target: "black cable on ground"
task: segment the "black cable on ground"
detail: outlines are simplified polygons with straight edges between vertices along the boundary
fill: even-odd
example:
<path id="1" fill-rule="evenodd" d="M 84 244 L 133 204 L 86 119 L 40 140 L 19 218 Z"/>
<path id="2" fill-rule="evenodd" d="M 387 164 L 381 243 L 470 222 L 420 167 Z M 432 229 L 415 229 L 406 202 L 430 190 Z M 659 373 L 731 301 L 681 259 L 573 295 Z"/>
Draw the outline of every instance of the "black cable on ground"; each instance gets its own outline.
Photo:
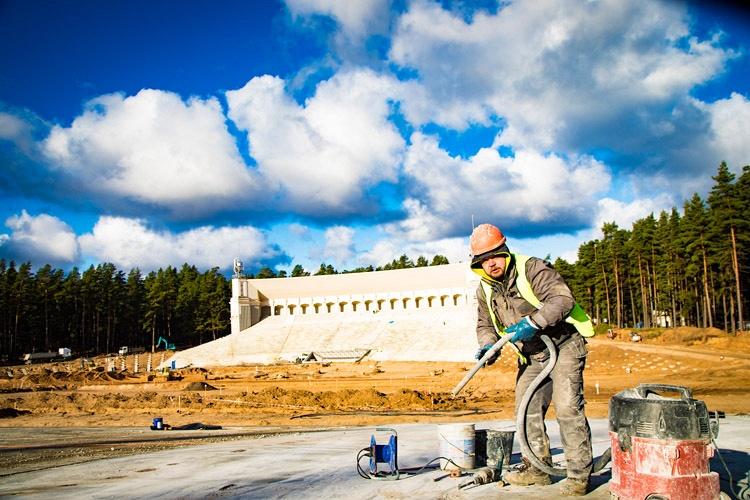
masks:
<path id="1" fill-rule="evenodd" d="M 442 459 L 458 468 L 462 472 L 467 470 L 462 468 L 451 459 L 447 457 L 438 456 L 432 459 L 419 468 L 414 467 L 410 468 L 398 469 L 395 474 L 391 473 L 379 473 L 373 474 L 363 468 L 360 463 L 363 458 L 372 458 L 369 446 L 360 450 L 357 455 L 356 464 L 356 468 L 359 476 L 365 479 L 380 480 L 392 480 L 403 479 L 416 476 L 429 467 L 435 461 Z"/>

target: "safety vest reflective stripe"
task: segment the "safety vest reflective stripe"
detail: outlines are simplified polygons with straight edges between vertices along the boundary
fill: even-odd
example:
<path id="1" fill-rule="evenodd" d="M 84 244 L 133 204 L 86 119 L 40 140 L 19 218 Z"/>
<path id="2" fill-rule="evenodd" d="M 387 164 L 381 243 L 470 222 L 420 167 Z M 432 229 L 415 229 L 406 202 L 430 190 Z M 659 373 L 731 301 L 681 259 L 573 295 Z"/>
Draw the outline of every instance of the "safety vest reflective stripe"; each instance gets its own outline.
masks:
<path id="1" fill-rule="evenodd" d="M 516 285 L 521 296 L 534 307 L 541 310 L 543 304 L 535 295 L 526 275 L 526 264 L 530 257 L 513 253 L 512 255 L 515 261 L 517 271 Z M 592 337 L 595 332 L 590 318 L 579 304 L 575 303 L 574 307 L 565 319 L 566 322 L 573 325 L 580 334 L 585 337 Z M 497 321 L 491 306 L 491 301 L 492 287 L 487 283 L 482 281 L 482 286 L 490 313 L 490 316 L 497 331 L 498 328 Z"/>
<path id="2" fill-rule="evenodd" d="M 504 334 L 498 323 L 491 303 L 492 289 L 489 284 L 482 280 L 480 283 L 483 289 L 489 314 L 495 330 L 499 337 Z M 515 344 L 509 341 L 508 343 L 516 353 L 522 364 L 526 364 L 527 360 L 526 359 Z"/>

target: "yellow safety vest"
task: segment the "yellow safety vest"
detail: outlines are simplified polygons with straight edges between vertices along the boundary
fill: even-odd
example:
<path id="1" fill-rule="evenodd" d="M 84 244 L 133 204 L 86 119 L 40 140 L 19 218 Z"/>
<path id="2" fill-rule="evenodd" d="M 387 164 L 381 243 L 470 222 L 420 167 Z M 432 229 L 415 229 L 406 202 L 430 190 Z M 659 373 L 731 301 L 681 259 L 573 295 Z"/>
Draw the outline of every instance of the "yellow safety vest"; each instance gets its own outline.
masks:
<path id="1" fill-rule="evenodd" d="M 516 285 L 522 298 L 528 302 L 537 309 L 541 308 L 543 304 L 535 295 L 526 275 L 526 263 L 530 257 L 513 253 L 512 255 L 516 264 L 517 271 Z M 595 332 L 590 318 L 579 304 L 575 303 L 574 307 L 565 319 L 566 322 L 572 324 L 581 335 L 585 337 L 592 337 Z M 495 329 L 499 336 L 503 333 L 500 328 L 492 307 L 492 286 L 482 279 L 481 284 L 484 293 L 488 310 Z"/>

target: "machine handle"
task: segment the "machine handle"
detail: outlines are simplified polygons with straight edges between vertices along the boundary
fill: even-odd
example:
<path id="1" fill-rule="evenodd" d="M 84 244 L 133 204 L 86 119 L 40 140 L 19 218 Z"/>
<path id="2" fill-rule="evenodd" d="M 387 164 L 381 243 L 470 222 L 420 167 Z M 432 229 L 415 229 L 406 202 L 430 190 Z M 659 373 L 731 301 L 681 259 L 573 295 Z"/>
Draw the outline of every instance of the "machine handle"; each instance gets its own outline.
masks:
<path id="1" fill-rule="evenodd" d="M 649 392 L 655 392 L 659 391 L 670 392 L 680 392 L 683 400 L 688 400 L 692 399 L 692 390 L 686 387 L 667 384 L 640 384 L 635 388 L 641 398 L 646 398 Z"/>
<path id="2" fill-rule="evenodd" d="M 395 429 L 387 427 L 376 427 L 376 429 L 374 429 L 378 432 L 390 432 L 395 435 L 397 436 L 397 432 Z"/>

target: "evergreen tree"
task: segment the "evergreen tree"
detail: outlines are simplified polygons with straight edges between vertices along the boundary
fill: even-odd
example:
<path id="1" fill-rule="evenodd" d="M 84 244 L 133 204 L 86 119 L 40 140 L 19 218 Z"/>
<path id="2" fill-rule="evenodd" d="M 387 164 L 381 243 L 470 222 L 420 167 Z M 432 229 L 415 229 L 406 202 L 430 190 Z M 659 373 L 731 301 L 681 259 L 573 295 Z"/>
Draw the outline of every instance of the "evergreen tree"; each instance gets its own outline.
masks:
<path id="1" fill-rule="evenodd" d="M 709 264 L 706 243 L 708 220 L 708 216 L 705 205 L 700 196 L 696 192 L 690 200 L 685 203 L 683 222 L 680 236 L 685 245 L 685 249 L 689 257 L 687 270 L 693 281 L 696 300 L 696 315 L 703 319 L 698 323 L 705 328 L 713 326 L 712 313 L 712 299 L 709 288 Z"/>
<path id="2" fill-rule="evenodd" d="M 444 256 L 439 254 L 434 256 L 430 264 L 432 266 L 449 264 L 449 260 Z"/>
<path id="3" fill-rule="evenodd" d="M 707 244 L 712 257 L 711 261 L 716 266 L 718 286 L 716 292 L 722 299 L 722 323 L 725 329 L 729 326 L 733 332 L 736 327 L 734 321 L 730 321 L 728 315 L 734 316 L 734 302 L 737 297 L 737 303 L 741 305 L 741 295 L 737 293 L 739 286 L 739 274 L 735 264 L 737 227 L 742 224 L 740 208 L 741 201 L 736 192 L 735 177 L 729 170 L 724 161 L 719 166 L 716 176 L 711 177 L 715 182 L 708 197 L 710 223 L 707 229 Z M 732 305 L 730 307 L 731 311 L 727 313 L 727 299 L 728 295 Z M 742 315 L 739 309 L 738 318 Z"/>
<path id="4" fill-rule="evenodd" d="M 41 346 L 32 328 L 32 314 L 34 310 L 34 284 L 31 272 L 31 262 L 25 262 L 19 266 L 18 271 L 13 273 L 14 280 L 11 286 L 9 303 L 12 316 L 10 347 L 10 352 L 15 355 L 25 352 L 32 352 Z"/>
<path id="5" fill-rule="evenodd" d="M 317 275 L 328 275 L 337 274 L 337 272 L 333 267 L 331 264 L 326 265 L 325 263 L 321 263 L 319 270 L 314 274 Z"/>
<path id="6" fill-rule="evenodd" d="M 146 290 L 140 270 L 136 267 L 131 269 L 127 277 L 124 308 L 124 315 L 123 319 L 125 328 L 125 337 L 124 344 L 135 347 L 145 347 L 148 343 L 143 331 L 143 317 L 146 299 Z"/>
<path id="7" fill-rule="evenodd" d="M 276 278 L 277 276 L 276 274 L 271 268 L 267 267 L 262 267 L 258 272 L 256 276 L 256 279 L 261 279 Z"/>
<path id="8" fill-rule="evenodd" d="M 296 265 L 295 265 L 291 273 L 291 277 L 300 277 L 309 276 L 310 274 L 309 272 L 305 271 L 305 270 L 302 265 L 298 264 Z"/>

